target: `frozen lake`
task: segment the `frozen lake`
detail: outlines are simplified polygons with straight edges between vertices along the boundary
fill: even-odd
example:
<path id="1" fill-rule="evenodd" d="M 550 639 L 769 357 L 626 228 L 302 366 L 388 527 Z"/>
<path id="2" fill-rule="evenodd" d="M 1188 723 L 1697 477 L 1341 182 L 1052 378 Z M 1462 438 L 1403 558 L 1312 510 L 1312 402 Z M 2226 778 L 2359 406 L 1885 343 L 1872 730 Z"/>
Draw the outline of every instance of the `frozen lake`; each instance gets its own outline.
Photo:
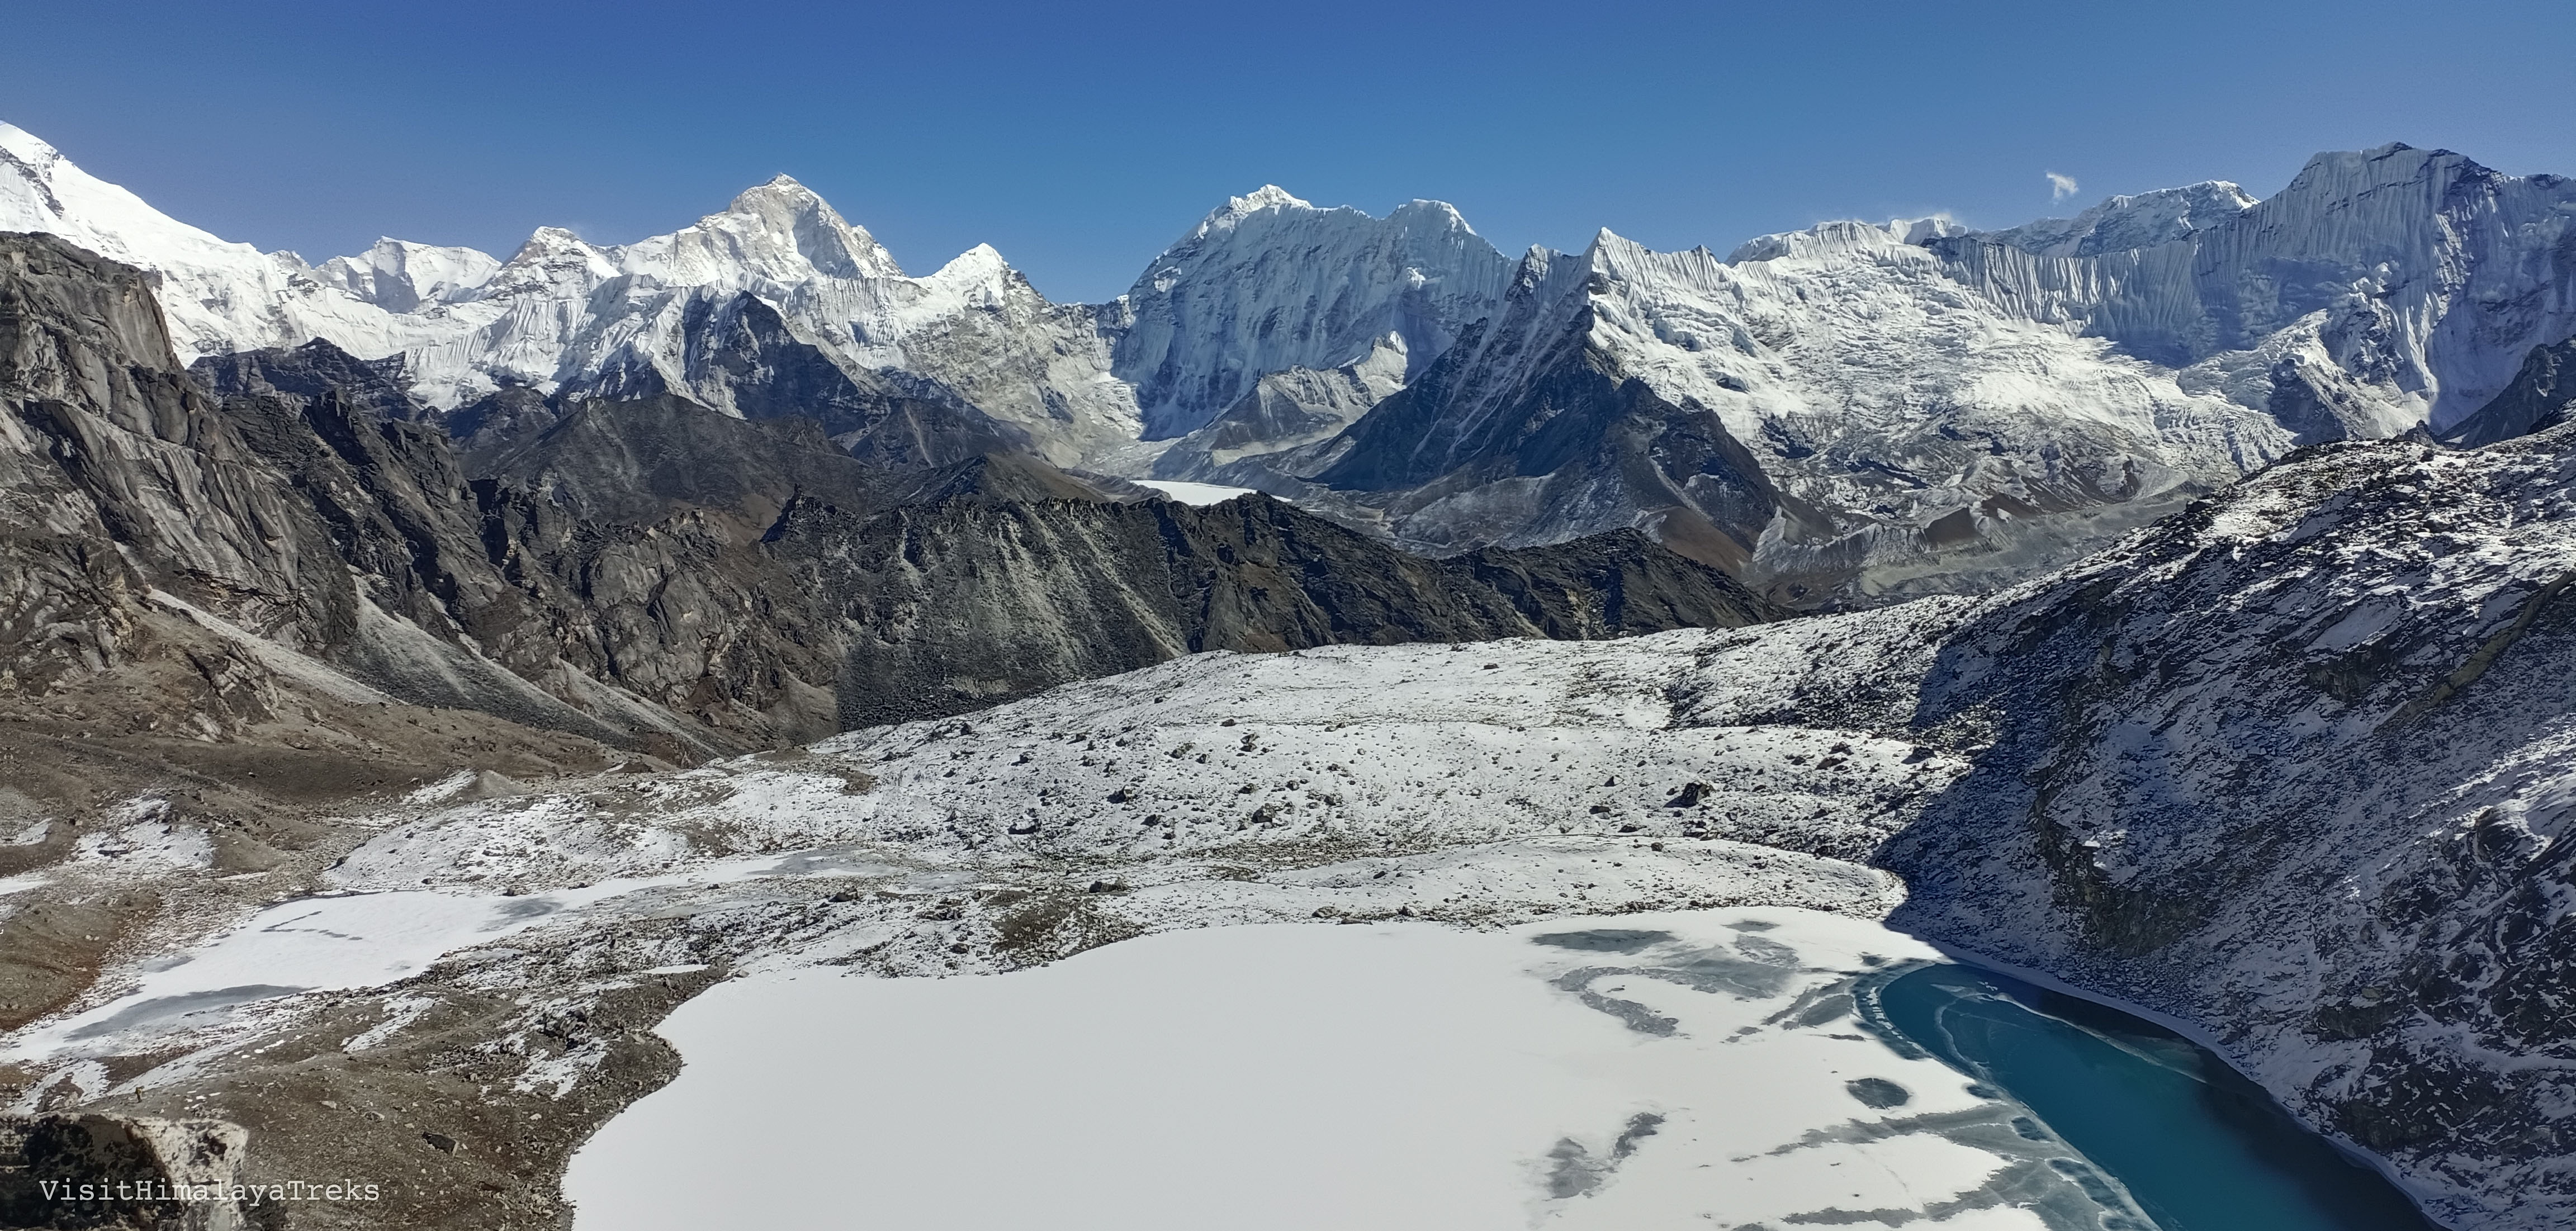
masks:
<path id="1" fill-rule="evenodd" d="M 1134 480 L 1137 485 L 1154 489 L 1180 502 L 1195 506 L 1213 505 L 1236 497 L 1253 493 L 1254 489 L 1182 481 L 1160 480 Z"/>
<path id="2" fill-rule="evenodd" d="M 999 976 L 887 980 L 809 971 L 742 978 L 688 1003 L 661 1028 L 687 1058 L 683 1076 L 612 1122 L 575 1158 L 566 1182 L 583 1231 L 896 1227 L 923 1231 L 1402 1228 L 1767 1226 L 1938 1217 L 1945 1231 L 2087 1226 L 2143 1215 L 2059 1140 L 2015 1129 L 2029 1110 L 1919 1050 L 1909 1059 L 1858 1023 L 1852 994 L 1862 980 L 1935 955 L 1871 922 L 1781 908 L 1578 919 L 1477 934 L 1429 924 L 1243 926 L 1166 933 L 1115 944 L 1045 968 Z"/>

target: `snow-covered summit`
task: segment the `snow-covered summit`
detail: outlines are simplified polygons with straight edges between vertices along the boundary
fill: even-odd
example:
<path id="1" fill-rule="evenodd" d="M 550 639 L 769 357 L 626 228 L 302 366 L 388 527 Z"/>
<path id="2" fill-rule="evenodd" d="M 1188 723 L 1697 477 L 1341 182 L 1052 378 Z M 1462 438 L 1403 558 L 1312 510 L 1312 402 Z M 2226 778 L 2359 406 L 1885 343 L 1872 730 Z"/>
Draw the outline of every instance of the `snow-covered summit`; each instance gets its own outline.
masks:
<path id="1" fill-rule="evenodd" d="M 1190 239 L 1200 239 L 1213 232 L 1232 228 L 1251 215 L 1267 210 L 1280 209 L 1312 210 L 1311 204 L 1276 185 L 1265 184 L 1245 195 L 1229 197 L 1225 204 L 1210 212 L 1191 232 Z"/>
<path id="2" fill-rule="evenodd" d="M 683 356 L 693 302 L 753 294 L 784 314 L 792 332 L 859 376 L 888 367 L 956 391 L 989 415 L 1029 427 L 1042 452 L 1063 463 L 1137 437 L 1136 417 L 1126 385 L 1107 378 L 1108 346 L 1096 308 L 1048 303 L 990 247 L 978 246 L 926 279 L 909 278 L 886 248 L 805 186 L 783 175 L 738 194 L 725 209 L 672 232 L 621 245 L 597 243 L 561 227 L 540 227 L 504 261 L 474 250 L 389 240 L 314 268 L 292 252 L 264 253 L 172 220 L 124 189 L 97 179 L 24 130 L 0 124 L 0 230 L 43 231 L 156 274 L 180 359 L 304 343 L 318 336 L 366 360 L 401 355 L 415 395 L 432 406 L 453 407 L 507 383 L 552 391 L 647 367 L 670 389 L 693 391 Z"/>
<path id="3" fill-rule="evenodd" d="M 2195 233 L 2234 219 L 2259 200 L 2232 182 L 2213 180 L 2187 186 L 2132 195 L 2113 196 L 2070 219 L 2045 219 L 1987 234 L 1986 238 L 2044 256 L 2092 256 L 2105 252 L 2128 251 L 2183 239 Z"/>
<path id="4" fill-rule="evenodd" d="M 203 263 L 259 262 L 265 259 L 249 244 L 228 243 L 205 231 L 168 218 L 125 189 L 90 176 L 41 139 L 15 126 L 0 122 L 0 229 L 53 233 L 109 258 L 134 263 L 139 256 L 183 253 Z"/>
<path id="5" fill-rule="evenodd" d="M 1455 209 L 1441 202 L 1412 201 L 1379 219 L 1352 207 L 1318 208 L 1272 185 L 1230 200 L 1148 265 L 1124 300 L 1132 321 L 1117 342 L 1114 374 L 1135 386 L 1148 439 L 1179 435 L 1200 426 L 1242 396 L 1262 374 L 1297 368 L 1328 369 L 1363 359 L 1388 332 L 1403 336 L 1411 362 L 1425 366 L 1498 301 L 1515 265 L 1469 228 Z"/>
<path id="6" fill-rule="evenodd" d="M 2007 571 L 2077 551 L 2090 531 L 2062 538 L 2052 519 L 2085 524 L 2113 504 L 2155 509 L 2280 455 L 2291 439 L 2260 411 L 2181 385 L 2174 375 L 2060 326 L 2031 321 L 1953 280 L 1941 256 L 1917 242 L 1931 227 L 1905 222 L 1829 222 L 1721 259 L 1705 248 L 1660 253 L 1604 229 L 1578 254 L 1534 249 L 1460 350 L 1452 369 L 1414 382 L 1404 402 L 1354 424 L 1344 442 L 1316 447 L 1303 473 L 1377 490 L 1419 490 L 1386 503 L 1387 520 L 1402 539 L 1429 545 L 1549 542 L 1638 524 L 1678 527 L 1685 512 L 1709 525 L 1704 550 L 1757 578 L 1898 578 L 1926 572 L 1936 552 L 1974 546 Z M 1628 464 L 1605 469 L 1587 449 L 1551 443 L 1584 414 L 1668 441 Z M 1592 373 L 1642 384 L 1667 406 L 1650 426 L 1587 395 Z M 1671 441 L 1709 436 L 1708 418 L 1747 453 L 1712 444 L 1706 458 Z M 1602 483 L 1643 483 L 1650 465 L 1661 477 L 1612 499 Z M 1542 479 L 1572 494 L 1560 499 L 1530 494 Z M 1397 452 L 1400 464 L 1370 464 L 1360 452 Z"/>
<path id="7" fill-rule="evenodd" d="M 462 246 L 435 246 L 384 237 L 360 255 L 331 258 L 315 270 L 317 278 L 356 298 L 391 312 L 411 312 L 428 303 L 454 302 L 465 298 L 488 282 L 501 267 L 500 261 L 480 251 Z"/>
<path id="8" fill-rule="evenodd" d="M 293 253 L 262 254 L 249 244 L 229 242 L 160 213 L 128 190 L 89 175 L 47 143 L 21 129 L 0 122 L 0 230 L 50 233 L 100 255 L 145 269 L 159 277 L 162 305 L 181 359 L 303 341 L 315 336 L 330 337 L 371 358 L 402 349 L 388 343 L 386 312 L 320 277 Z"/>
<path id="9" fill-rule="evenodd" d="M 739 194 L 724 210 L 668 235 L 652 237 L 627 247 L 621 263 L 628 272 L 651 275 L 671 285 L 702 285 L 750 278 L 786 285 L 823 277 L 844 279 L 904 277 L 900 264 L 867 231 L 846 221 L 818 195 L 788 176 L 781 175 Z"/>
<path id="10" fill-rule="evenodd" d="M 593 244 L 566 228 L 540 227 L 479 289 L 478 298 L 493 299 L 526 296 L 587 296 L 595 286 L 621 273 L 617 249 Z"/>
<path id="11" fill-rule="evenodd" d="M 2105 203 L 2089 234 L 2048 225 L 1937 242 L 1955 278 L 2027 318 L 2110 339 L 2130 354 L 2176 370 L 2242 404 L 2306 423 L 2318 438 L 2389 435 L 2419 423 L 2442 429 L 2474 412 L 2507 385 L 2529 351 L 2576 332 L 2576 181 L 2554 176 L 2509 177 L 2453 152 L 2392 144 L 2369 150 L 2319 153 L 2279 194 L 2229 211 L 2240 194 L 2221 183 Z M 2135 242 L 2178 231 L 2162 243 Z"/>

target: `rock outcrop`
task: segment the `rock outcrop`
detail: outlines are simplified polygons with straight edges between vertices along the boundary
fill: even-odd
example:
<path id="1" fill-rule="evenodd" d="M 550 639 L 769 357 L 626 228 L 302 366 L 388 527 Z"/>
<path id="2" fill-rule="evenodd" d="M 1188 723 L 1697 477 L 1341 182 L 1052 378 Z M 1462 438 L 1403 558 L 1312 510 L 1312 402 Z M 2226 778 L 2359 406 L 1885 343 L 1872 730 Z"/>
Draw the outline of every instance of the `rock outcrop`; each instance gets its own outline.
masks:
<path id="1" fill-rule="evenodd" d="M 2480 447 L 2557 426 L 2576 413 L 2576 337 L 2550 346 L 2535 347 L 2526 357 L 2514 380 L 2490 402 L 2439 436 L 2444 443 L 2466 448 Z"/>
<path id="2" fill-rule="evenodd" d="M 242 1193 L 236 1176 L 249 1138 L 242 1126 L 216 1120 L 174 1120 L 151 1117 L 89 1113 L 0 1118 L 0 1225 L 28 1228 L 79 1228 L 85 1231 L 245 1231 L 260 1197 Z"/>
<path id="3" fill-rule="evenodd" d="M 842 725 L 853 727 L 981 709 L 1069 680 L 1114 674 L 1204 650 L 1269 652 L 1321 646 L 1530 637 L 1589 640 L 1693 626 L 1751 624 L 1779 614 L 1723 573 L 1669 553 L 1633 531 L 1554 547 L 1485 551 L 1444 561 L 1412 556 L 1257 494 L 1200 509 L 1172 501 L 1120 504 L 1089 500 L 997 501 L 969 496 L 863 518 L 808 500 L 783 515 L 769 542 L 845 623 L 848 650 L 839 686 Z"/>

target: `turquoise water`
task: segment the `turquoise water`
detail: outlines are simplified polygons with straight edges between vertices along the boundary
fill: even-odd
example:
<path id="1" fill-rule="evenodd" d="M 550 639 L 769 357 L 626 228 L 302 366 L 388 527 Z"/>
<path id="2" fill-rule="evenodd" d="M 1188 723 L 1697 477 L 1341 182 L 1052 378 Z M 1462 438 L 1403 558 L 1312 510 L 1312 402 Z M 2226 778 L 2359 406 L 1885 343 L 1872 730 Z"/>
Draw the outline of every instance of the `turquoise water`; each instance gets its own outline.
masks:
<path id="1" fill-rule="evenodd" d="M 2301 1126 L 2254 1084 L 2197 1045 L 2155 1024 L 2113 1009 L 1969 967 L 1929 964 L 1878 982 L 1864 993 L 1872 1025 L 1894 1045 L 1912 1044 L 2027 1106 L 2055 1134 L 2125 1185 L 2139 1206 L 2167 1231 L 2437 1231 L 2388 1180 Z"/>

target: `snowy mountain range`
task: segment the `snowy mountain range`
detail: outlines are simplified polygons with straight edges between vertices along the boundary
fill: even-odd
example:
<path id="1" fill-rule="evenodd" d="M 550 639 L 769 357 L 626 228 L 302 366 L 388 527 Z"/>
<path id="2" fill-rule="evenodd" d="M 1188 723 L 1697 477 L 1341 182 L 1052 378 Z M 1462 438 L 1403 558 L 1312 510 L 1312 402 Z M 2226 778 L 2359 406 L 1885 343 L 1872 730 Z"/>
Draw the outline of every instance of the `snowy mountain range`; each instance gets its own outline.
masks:
<path id="1" fill-rule="evenodd" d="M 1980 590 L 2033 573 L 2311 442 L 2453 428 L 2504 392 L 2530 352 L 2576 334 L 2576 187 L 2558 176 L 2506 177 L 2456 154 L 2399 147 L 2321 155 L 2270 201 L 2218 181 L 2109 200 L 2072 217 L 1977 233 L 1940 218 L 1880 225 L 1840 221 L 1754 240 L 1732 251 L 1653 252 L 1604 230 L 1582 252 L 1499 253 L 1446 204 L 1417 200 L 1384 217 L 1313 206 L 1273 186 L 1228 201 L 1149 265 L 1128 294 L 1106 305 L 1051 304 L 988 246 L 913 278 L 867 232 L 783 175 L 683 229 L 621 247 L 543 227 L 509 258 L 393 240 L 319 264 L 218 240 L 85 173 L 33 135 L 0 125 L 0 230 L 40 230 L 153 271 L 183 359 L 323 338 L 364 359 L 401 355 L 409 387 L 430 408 L 458 408 L 505 387 L 572 399 L 671 392 L 733 414 L 785 413 L 757 388 L 785 346 L 851 410 L 833 432 L 867 454 L 879 419 L 944 417 L 930 435 L 1015 448 L 1095 472 L 1259 487 L 1422 551 L 1543 543 L 1630 526 L 1802 604 L 1921 590 Z M 714 340 L 748 315 L 769 337 L 756 354 Z M 1439 370 L 1438 388 L 1389 401 Z"/>

